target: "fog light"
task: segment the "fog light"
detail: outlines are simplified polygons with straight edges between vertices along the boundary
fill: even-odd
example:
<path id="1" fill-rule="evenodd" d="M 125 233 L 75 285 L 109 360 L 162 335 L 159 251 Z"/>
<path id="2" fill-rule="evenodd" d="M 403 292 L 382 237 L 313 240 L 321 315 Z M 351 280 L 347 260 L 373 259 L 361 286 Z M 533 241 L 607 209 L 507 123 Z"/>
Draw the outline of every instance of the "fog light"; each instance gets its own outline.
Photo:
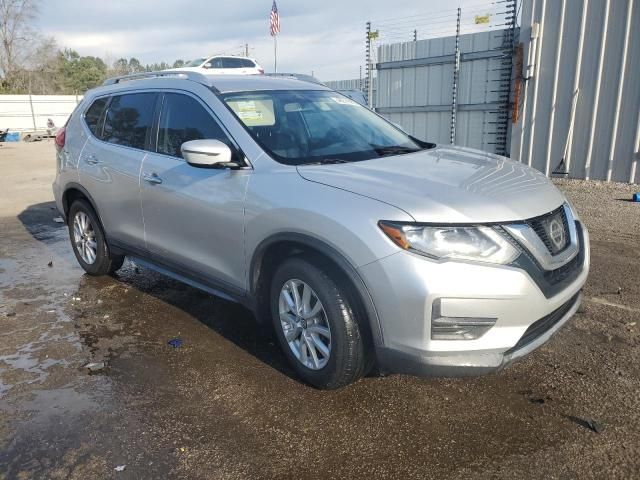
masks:
<path id="1" fill-rule="evenodd" d="M 495 325 L 497 318 L 477 317 L 449 317 L 441 315 L 441 300 L 437 299 L 433 301 L 431 321 L 431 340 L 473 340 L 479 338 Z"/>

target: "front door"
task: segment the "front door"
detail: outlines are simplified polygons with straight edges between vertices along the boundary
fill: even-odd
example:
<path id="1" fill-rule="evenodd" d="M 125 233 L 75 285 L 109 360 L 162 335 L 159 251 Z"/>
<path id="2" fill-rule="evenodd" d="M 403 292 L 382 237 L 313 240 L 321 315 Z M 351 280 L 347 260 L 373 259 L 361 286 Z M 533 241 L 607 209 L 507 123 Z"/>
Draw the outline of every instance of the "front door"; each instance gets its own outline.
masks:
<path id="1" fill-rule="evenodd" d="M 156 260 L 181 273 L 196 274 L 198 280 L 218 285 L 235 293 L 243 293 L 245 286 L 244 242 L 243 233 L 245 192 L 252 170 L 235 170 L 191 167 L 182 157 L 180 147 L 186 141 L 198 139 L 219 139 L 236 151 L 235 146 L 208 108 L 198 98 L 182 93 L 164 93 L 158 127 L 157 152 L 147 154 L 142 167 L 141 190 L 146 243 L 149 251 Z"/>

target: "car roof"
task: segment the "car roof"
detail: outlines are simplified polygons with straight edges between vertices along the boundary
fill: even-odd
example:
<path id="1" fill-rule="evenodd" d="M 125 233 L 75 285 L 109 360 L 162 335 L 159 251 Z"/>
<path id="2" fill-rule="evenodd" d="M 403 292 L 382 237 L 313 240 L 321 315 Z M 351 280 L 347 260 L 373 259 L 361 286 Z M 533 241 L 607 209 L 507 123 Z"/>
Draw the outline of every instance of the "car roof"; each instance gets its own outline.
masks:
<path id="1" fill-rule="evenodd" d="M 260 74 L 252 75 L 231 75 L 209 74 L 187 71 L 166 71 L 143 73 L 108 79 L 102 85 L 107 87 L 125 84 L 130 87 L 134 86 L 142 88 L 152 88 L 158 85 L 158 81 L 181 81 L 190 80 L 214 89 L 219 93 L 273 90 L 331 90 L 326 86 L 288 77 L 274 77 Z"/>
<path id="2" fill-rule="evenodd" d="M 264 74 L 273 77 L 281 77 L 292 78 L 313 83 L 323 84 L 321 81 L 310 75 L 305 74 L 293 73 L 278 73 L 270 72 Z"/>
<path id="3" fill-rule="evenodd" d="M 201 57 L 211 59 L 216 58 L 237 58 L 242 59 L 255 60 L 255 59 L 251 57 L 247 57 L 243 55 L 222 54 L 216 54 L 206 57 Z"/>
<path id="4" fill-rule="evenodd" d="M 274 77 L 266 75 L 205 75 L 210 81 L 210 86 L 215 87 L 219 92 L 224 93 L 240 91 L 267 90 L 328 90 L 323 85 L 288 77 Z"/>

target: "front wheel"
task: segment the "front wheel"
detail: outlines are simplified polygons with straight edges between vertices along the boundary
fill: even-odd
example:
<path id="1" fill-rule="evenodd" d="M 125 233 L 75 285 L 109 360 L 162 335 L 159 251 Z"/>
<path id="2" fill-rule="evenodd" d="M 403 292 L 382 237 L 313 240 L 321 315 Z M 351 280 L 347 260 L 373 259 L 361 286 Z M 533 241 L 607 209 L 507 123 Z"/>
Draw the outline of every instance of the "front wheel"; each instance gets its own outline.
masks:
<path id="1" fill-rule="evenodd" d="M 270 300 L 273 321 L 276 333 L 285 355 L 292 366 L 305 381 L 318 388 L 327 389 L 339 388 L 355 381 L 364 375 L 366 366 L 365 355 L 365 347 L 354 312 L 347 295 L 327 273 L 314 265 L 302 259 L 294 257 L 286 260 L 277 270 L 272 281 Z"/>
<path id="2" fill-rule="evenodd" d="M 68 213 L 68 229 L 75 256 L 81 267 L 90 275 L 98 276 L 113 273 L 121 267 L 124 261 L 124 256 L 112 254 L 106 242 L 104 232 L 96 214 L 88 202 L 80 199 L 75 201 L 71 206 Z"/>

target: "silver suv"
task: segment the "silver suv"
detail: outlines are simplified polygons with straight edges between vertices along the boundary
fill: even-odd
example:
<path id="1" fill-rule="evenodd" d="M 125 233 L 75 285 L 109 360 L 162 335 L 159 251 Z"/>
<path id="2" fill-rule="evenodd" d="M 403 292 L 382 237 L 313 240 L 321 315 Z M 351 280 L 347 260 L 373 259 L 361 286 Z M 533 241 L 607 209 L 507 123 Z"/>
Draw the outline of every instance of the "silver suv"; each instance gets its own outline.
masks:
<path id="1" fill-rule="evenodd" d="M 419 141 L 370 110 L 324 86 L 292 79 L 263 76 L 206 76 L 196 73 L 163 73 L 108 80 L 102 87 L 88 92 L 57 139 L 57 175 L 53 187 L 58 208 L 67 222 L 73 250 L 82 268 L 91 275 L 105 275 L 120 269 L 125 257 L 218 296 L 240 302 L 254 312 L 258 322 L 271 322 L 287 359 L 305 381 L 319 388 L 340 388 L 371 372 L 425 375 L 468 375 L 498 370 L 547 341 L 578 309 L 589 266 L 589 234 L 564 196 L 541 173 L 507 159 L 480 151 Z"/>

